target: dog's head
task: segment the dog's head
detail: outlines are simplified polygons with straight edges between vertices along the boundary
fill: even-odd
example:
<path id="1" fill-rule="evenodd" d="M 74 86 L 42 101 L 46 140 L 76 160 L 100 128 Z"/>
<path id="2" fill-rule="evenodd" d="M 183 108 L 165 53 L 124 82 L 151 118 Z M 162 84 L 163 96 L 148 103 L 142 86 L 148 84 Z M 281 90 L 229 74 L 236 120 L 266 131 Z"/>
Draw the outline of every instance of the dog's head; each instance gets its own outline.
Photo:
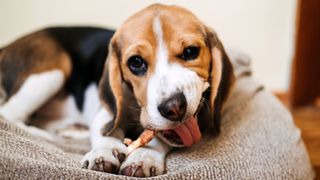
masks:
<path id="1" fill-rule="evenodd" d="M 105 69 L 100 85 L 100 94 L 106 108 L 113 112 L 115 116 L 113 123 L 109 125 L 108 133 L 112 131 L 121 120 L 121 112 L 125 106 L 122 89 L 122 85 L 126 84 L 132 91 L 141 109 L 140 120 L 143 127 L 160 131 L 159 136 L 169 144 L 173 146 L 189 146 L 198 141 L 201 136 L 197 120 L 198 112 L 206 113 L 205 119 L 212 121 L 205 123 L 207 127 L 219 130 L 219 116 L 222 103 L 225 101 L 234 78 L 231 64 L 223 47 L 215 32 L 200 21 L 197 17 L 187 10 L 176 6 L 168 6 L 156 4 L 148 7 L 129 18 L 117 31 L 110 42 L 109 55 L 107 59 Z"/>

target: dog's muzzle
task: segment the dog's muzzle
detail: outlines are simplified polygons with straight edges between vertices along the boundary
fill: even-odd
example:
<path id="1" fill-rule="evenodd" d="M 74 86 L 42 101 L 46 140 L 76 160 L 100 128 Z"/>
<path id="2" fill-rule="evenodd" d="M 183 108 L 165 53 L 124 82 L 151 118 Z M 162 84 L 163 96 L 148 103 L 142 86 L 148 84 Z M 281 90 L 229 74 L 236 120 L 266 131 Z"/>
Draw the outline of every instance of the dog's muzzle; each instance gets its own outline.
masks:
<path id="1" fill-rule="evenodd" d="M 181 92 L 180 92 L 163 101 L 158 107 L 158 110 L 163 117 L 171 121 L 182 122 L 178 126 L 172 129 L 160 131 L 157 135 L 168 144 L 175 147 L 191 146 L 197 142 L 201 139 L 201 134 L 197 120 L 194 115 L 187 118 L 185 118 L 186 111 L 187 107 L 187 101 L 185 95 Z"/>

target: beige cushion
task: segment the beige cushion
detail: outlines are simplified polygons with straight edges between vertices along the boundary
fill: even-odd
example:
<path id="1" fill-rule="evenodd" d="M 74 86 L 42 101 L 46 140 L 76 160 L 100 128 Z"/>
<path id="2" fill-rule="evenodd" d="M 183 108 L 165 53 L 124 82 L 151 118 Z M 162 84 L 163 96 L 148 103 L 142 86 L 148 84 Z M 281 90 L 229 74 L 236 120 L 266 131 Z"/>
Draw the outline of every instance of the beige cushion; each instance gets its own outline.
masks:
<path id="1" fill-rule="evenodd" d="M 291 116 L 287 109 L 267 90 L 262 88 L 261 84 L 256 82 L 248 75 L 250 71 L 248 59 L 244 56 L 232 55 L 238 78 L 232 94 L 226 105 L 223 115 L 221 133 L 218 137 L 205 137 L 199 144 L 187 149 L 178 149 L 169 154 L 166 161 L 166 174 L 157 177 L 157 179 L 272 179 L 312 179 L 314 175 L 301 136 L 300 131 L 294 124 Z M 35 137 L 0 117 L 0 178 L 14 178 L 12 179 L 39 178 L 43 179 L 52 178 L 81 178 L 85 179 L 102 178 L 114 178 L 125 179 L 127 177 L 80 169 L 80 160 L 83 154 L 90 148 L 88 141 L 55 140 L 51 142 L 39 137 Z"/>

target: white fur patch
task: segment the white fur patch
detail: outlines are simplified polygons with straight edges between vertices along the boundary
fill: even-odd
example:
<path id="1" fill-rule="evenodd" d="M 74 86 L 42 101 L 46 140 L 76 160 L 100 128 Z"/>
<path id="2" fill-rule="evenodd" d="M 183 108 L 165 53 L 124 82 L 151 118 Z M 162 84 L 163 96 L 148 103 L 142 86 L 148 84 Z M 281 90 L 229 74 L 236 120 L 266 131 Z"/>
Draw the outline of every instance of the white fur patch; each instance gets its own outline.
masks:
<path id="1" fill-rule="evenodd" d="M 82 118 L 81 112 L 77 109 L 75 98 L 72 96 L 68 96 L 66 100 L 64 102 L 63 106 L 63 110 L 64 122 L 63 120 L 60 124 L 64 126 L 69 125 L 71 125 L 77 122 L 79 123 L 83 121 Z"/>
<path id="2" fill-rule="evenodd" d="M 153 26 L 154 34 L 156 35 L 157 45 L 156 63 L 157 62 L 155 69 L 156 67 L 155 73 L 161 75 L 162 75 L 166 74 L 167 70 L 166 66 L 167 67 L 169 66 L 168 57 L 168 53 L 167 48 L 163 40 L 163 32 L 160 19 L 158 17 L 154 19 Z"/>
<path id="3" fill-rule="evenodd" d="M 186 98 L 187 102 L 187 109 L 185 117 L 186 118 L 193 115 L 196 111 L 200 102 L 203 91 L 208 87 L 208 83 L 198 76 L 196 72 L 182 66 L 182 65 L 175 63 L 170 64 L 168 57 L 168 51 L 166 46 L 163 40 L 163 34 L 161 26 L 160 18 L 155 18 L 153 25 L 154 34 L 158 37 L 156 37 L 158 45 L 156 55 L 156 64 L 155 71 L 153 75 L 149 80 L 147 90 L 147 101 L 148 101 L 146 109 L 143 109 L 141 114 L 142 124 L 151 126 L 158 129 L 168 129 L 174 122 L 168 120 L 161 116 L 159 112 L 157 107 L 165 100 L 171 96 L 179 92 L 183 92 Z"/>
<path id="4" fill-rule="evenodd" d="M 99 99 L 99 95 L 97 85 L 93 84 L 92 84 L 86 89 L 85 94 L 83 110 L 82 114 L 84 123 L 85 124 L 89 126 L 91 123 L 93 118 L 95 117 L 101 106 L 100 100 Z"/>
<path id="5" fill-rule="evenodd" d="M 64 83 L 65 79 L 62 71 L 58 70 L 50 71 L 32 75 L 29 76 L 15 95 L 10 98 L 7 103 L 0 107 L 0 114 L 10 121 L 24 121 L 50 98 L 56 93 L 60 90 Z"/>
<path id="6" fill-rule="evenodd" d="M 68 135 L 68 137 L 73 138 L 83 138 L 84 136 L 82 130 L 77 133 L 72 133 L 78 130 L 69 131 L 65 131 L 65 129 L 72 129 L 75 124 L 81 124 L 89 127 L 96 115 L 101 105 L 100 101 L 99 101 L 97 85 L 91 83 L 86 89 L 84 95 L 84 103 L 82 112 L 78 108 L 74 96 L 70 95 L 63 100 L 61 104 L 49 106 L 47 107 L 46 111 L 54 111 L 54 108 L 58 108 L 58 111 L 60 115 L 56 120 L 54 116 L 54 118 L 46 124 L 43 128 L 50 132 L 54 132 L 62 130 L 65 132 L 68 132 L 68 134 L 75 134 L 72 137 Z M 79 136 L 76 134 L 82 134 Z"/>
<path id="7" fill-rule="evenodd" d="M 119 140 L 122 145 L 122 142 L 118 139 L 122 139 L 124 138 L 124 134 L 118 129 L 111 135 L 114 137 L 108 136 L 103 136 L 102 133 L 102 128 L 111 121 L 113 117 L 112 114 L 107 111 L 103 108 L 101 108 L 97 114 L 93 121 L 90 125 L 90 135 L 92 146 L 93 148 L 102 147 L 107 147 L 113 144 L 118 144 Z"/>
<path id="8" fill-rule="evenodd" d="M 64 119 L 62 122 L 58 122 L 61 124 L 65 124 L 63 126 L 75 124 L 75 123 L 79 123 L 85 125 L 89 127 L 98 112 L 98 111 L 101 106 L 101 104 L 99 100 L 97 85 L 93 84 L 90 84 L 86 89 L 84 95 L 84 100 L 83 109 L 81 112 L 77 107 L 76 102 L 74 96 L 68 96 L 64 103 L 63 108 L 63 113 Z"/>

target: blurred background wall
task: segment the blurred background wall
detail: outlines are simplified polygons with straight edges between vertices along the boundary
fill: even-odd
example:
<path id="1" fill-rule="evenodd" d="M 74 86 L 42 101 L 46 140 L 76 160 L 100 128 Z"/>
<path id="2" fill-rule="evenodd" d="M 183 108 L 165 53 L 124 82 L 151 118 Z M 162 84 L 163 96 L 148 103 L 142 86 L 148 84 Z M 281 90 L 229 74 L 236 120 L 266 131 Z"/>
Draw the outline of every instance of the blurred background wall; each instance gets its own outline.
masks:
<path id="1" fill-rule="evenodd" d="M 100 0 L 9 0 L 0 0 L 0 47 L 27 33 L 44 27 L 56 25 L 94 25 L 105 27 L 117 28 L 129 16 L 147 5 L 157 2 L 168 4 L 174 4 L 183 6 L 191 10 L 201 19 L 206 23 L 215 29 L 226 46 L 236 48 L 245 52 L 253 59 L 254 74 L 257 79 L 265 84 L 267 88 L 274 90 L 286 90 L 288 87 L 294 43 L 296 0 L 227 0 L 223 1 L 217 0 L 204 0 L 200 1 L 190 0 L 165 0 L 161 1 L 149 0 L 116 0 L 114 1 Z"/>

